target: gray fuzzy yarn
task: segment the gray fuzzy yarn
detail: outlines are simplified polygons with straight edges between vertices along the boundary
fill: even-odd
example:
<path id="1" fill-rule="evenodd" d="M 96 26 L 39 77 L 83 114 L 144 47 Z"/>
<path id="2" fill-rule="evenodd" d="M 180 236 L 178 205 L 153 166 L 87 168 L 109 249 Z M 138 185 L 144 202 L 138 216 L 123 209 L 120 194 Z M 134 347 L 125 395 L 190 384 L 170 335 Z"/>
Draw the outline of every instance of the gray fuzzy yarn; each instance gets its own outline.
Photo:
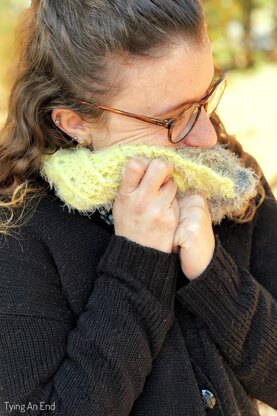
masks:
<path id="1" fill-rule="evenodd" d="M 226 146 L 217 143 L 214 147 L 206 149 L 196 148 L 176 148 L 175 150 L 180 156 L 185 157 L 197 163 L 207 166 L 219 174 L 224 177 L 230 178 L 234 182 L 235 196 L 233 199 L 227 199 L 220 197 L 208 199 L 208 203 L 211 214 L 212 220 L 214 224 L 219 224 L 224 217 L 231 217 L 235 214 L 240 213 L 243 207 L 248 204 L 249 200 L 255 196 L 257 192 L 256 190 L 259 179 L 253 169 L 242 166 L 241 162 L 238 156 L 226 148 Z"/>

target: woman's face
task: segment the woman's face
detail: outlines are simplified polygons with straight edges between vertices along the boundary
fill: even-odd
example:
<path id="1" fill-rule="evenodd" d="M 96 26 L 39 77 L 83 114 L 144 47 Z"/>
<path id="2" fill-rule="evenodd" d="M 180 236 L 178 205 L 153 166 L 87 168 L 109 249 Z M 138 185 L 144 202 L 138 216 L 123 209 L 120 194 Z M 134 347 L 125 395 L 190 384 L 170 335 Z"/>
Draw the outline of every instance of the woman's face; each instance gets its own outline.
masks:
<path id="1" fill-rule="evenodd" d="M 162 57 L 150 59 L 149 58 L 131 59 L 127 61 L 117 63 L 116 68 L 117 73 L 122 74 L 122 88 L 118 94 L 108 102 L 103 103 L 103 105 L 136 114 L 163 119 L 174 117 L 176 113 L 176 109 L 186 102 L 196 102 L 203 98 L 212 83 L 214 75 L 214 67 L 210 43 L 208 39 L 204 45 L 199 45 L 194 43 L 182 42 L 177 46 L 169 45 L 167 54 Z M 203 107 L 198 121 L 189 134 L 178 144 L 173 144 L 168 141 L 168 133 L 167 129 L 121 115 L 105 112 L 105 123 L 101 124 L 86 123 L 85 129 L 80 132 L 75 130 L 72 136 L 78 136 L 79 140 L 87 140 L 95 150 L 106 148 L 114 144 L 123 143 L 139 143 L 169 147 L 183 146 L 206 147 L 212 147 L 217 141 L 216 133 Z"/>

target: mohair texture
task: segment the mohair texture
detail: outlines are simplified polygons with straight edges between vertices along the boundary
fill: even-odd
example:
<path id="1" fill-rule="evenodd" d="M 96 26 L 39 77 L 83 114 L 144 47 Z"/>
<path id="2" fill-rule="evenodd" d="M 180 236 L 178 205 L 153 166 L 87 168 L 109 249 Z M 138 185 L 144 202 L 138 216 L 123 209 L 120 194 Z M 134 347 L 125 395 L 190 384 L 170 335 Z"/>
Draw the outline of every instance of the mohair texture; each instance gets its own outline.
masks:
<path id="1" fill-rule="evenodd" d="M 239 213 L 248 202 L 256 193 L 257 178 L 253 170 L 241 166 L 239 159 L 236 155 L 219 144 L 207 149 L 186 147 L 170 148 L 140 144 L 118 144 L 103 150 L 95 151 L 83 148 L 60 149 L 52 155 L 43 155 L 40 174 L 55 190 L 56 194 L 70 210 L 75 209 L 84 214 L 91 214 L 99 208 L 103 207 L 108 210 L 112 207 L 115 198 L 118 192 L 123 175 L 124 164 L 131 158 L 145 156 L 150 159 L 160 158 L 168 161 L 175 167 L 172 176 L 178 187 L 177 196 L 184 196 L 189 190 L 203 193 L 207 198 L 212 219 L 214 224 L 220 223 L 223 218 Z"/>

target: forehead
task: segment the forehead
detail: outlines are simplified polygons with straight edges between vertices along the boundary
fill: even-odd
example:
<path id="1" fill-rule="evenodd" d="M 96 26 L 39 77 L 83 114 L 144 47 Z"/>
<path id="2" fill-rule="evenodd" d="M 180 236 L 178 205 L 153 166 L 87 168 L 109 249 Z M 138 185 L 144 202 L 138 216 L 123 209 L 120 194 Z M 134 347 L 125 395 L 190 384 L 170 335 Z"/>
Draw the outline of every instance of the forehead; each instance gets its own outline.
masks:
<path id="1" fill-rule="evenodd" d="M 211 45 L 209 41 L 204 44 L 199 44 L 180 41 L 180 43 L 168 46 L 169 52 L 163 54 L 163 56 L 152 58 L 129 59 L 119 63 L 119 68 L 121 80 L 121 90 L 111 102 L 112 107 L 131 112 L 156 116 L 168 113 L 186 102 L 191 102 L 200 100 L 206 92 L 210 85 L 214 75 L 214 68 Z"/>

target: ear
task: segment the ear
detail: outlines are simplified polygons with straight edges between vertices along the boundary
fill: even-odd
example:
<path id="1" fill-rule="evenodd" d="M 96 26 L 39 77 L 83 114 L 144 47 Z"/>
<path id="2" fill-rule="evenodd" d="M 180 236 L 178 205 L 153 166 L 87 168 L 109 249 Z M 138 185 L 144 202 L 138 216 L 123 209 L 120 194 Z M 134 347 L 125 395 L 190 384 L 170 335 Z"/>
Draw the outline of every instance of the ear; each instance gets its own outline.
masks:
<path id="1" fill-rule="evenodd" d="M 66 109 L 61 109 L 56 108 L 52 112 L 51 116 L 54 123 L 58 126 L 56 127 L 59 128 L 67 134 L 72 137 L 74 137 L 80 142 L 85 139 L 88 144 L 91 144 L 92 140 L 90 130 L 87 123 L 78 116 L 74 111 Z M 56 124 L 56 119 L 59 119 L 59 125 Z"/>

